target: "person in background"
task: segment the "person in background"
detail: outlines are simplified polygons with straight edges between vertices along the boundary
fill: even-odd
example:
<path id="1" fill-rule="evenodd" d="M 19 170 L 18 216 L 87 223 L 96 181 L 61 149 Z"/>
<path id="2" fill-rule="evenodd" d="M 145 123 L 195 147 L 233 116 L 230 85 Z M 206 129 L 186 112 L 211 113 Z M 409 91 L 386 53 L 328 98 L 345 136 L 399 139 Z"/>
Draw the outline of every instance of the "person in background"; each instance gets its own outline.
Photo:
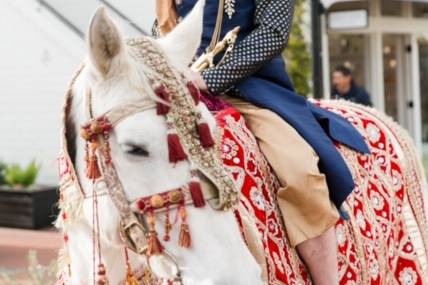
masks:
<path id="1" fill-rule="evenodd" d="M 350 69 L 344 66 L 339 66 L 334 69 L 332 76 L 332 80 L 333 84 L 331 98 L 334 99 L 342 99 L 361 104 L 367 106 L 372 106 L 370 96 L 366 90 L 362 87 L 357 85 L 354 80 L 352 73 Z"/>

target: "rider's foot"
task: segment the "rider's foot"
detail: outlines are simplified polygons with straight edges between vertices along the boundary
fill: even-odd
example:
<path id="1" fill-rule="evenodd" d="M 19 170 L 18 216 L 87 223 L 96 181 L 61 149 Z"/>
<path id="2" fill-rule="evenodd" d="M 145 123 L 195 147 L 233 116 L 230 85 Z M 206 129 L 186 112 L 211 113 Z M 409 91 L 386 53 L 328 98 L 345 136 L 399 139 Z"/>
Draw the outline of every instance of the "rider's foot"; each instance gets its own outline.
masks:
<path id="1" fill-rule="evenodd" d="M 317 237 L 305 241 L 298 245 L 297 246 L 297 250 L 303 259 L 309 270 L 315 285 L 338 285 L 339 283 L 337 257 L 337 245 L 334 227 L 323 234 Z"/>

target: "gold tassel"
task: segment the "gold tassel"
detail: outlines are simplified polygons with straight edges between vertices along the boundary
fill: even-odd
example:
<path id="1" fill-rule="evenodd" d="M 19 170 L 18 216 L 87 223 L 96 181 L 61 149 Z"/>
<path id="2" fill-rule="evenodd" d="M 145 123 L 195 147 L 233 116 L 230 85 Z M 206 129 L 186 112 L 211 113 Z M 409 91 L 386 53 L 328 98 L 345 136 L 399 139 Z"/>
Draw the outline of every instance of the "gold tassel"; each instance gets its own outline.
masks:
<path id="1" fill-rule="evenodd" d="M 153 213 L 151 213 L 148 218 L 148 222 L 150 227 L 150 231 L 149 233 L 148 240 L 147 255 L 149 256 L 162 254 L 164 249 L 160 241 L 159 240 L 157 232 L 155 228 L 155 218 Z"/>
<path id="2" fill-rule="evenodd" d="M 129 258 L 129 256 L 127 248 L 125 246 L 124 250 L 126 263 L 127 270 L 126 273 L 125 284 L 123 285 L 139 285 L 139 281 L 138 280 L 135 276 L 132 270 Z"/>
<path id="3" fill-rule="evenodd" d="M 189 227 L 187 223 L 183 222 L 180 229 L 179 242 L 179 246 L 186 248 L 190 248 L 191 246 L 191 237 Z"/>
<path id="4" fill-rule="evenodd" d="M 141 284 L 146 285 L 150 285 L 157 284 L 154 282 L 156 282 L 154 277 L 152 273 L 148 267 L 145 267 L 144 270 L 142 281 L 143 283 Z"/>
<path id="5" fill-rule="evenodd" d="M 147 255 L 151 256 L 154 255 L 159 255 L 163 253 L 163 247 L 158 238 L 157 232 L 155 231 L 150 231 L 148 241 Z"/>
<path id="6" fill-rule="evenodd" d="M 180 209 L 180 217 L 181 215 L 182 223 L 180 228 L 179 241 L 179 246 L 186 248 L 190 248 L 192 243 L 191 238 L 190 231 L 189 227 L 187 223 L 187 215 L 184 206 Z"/>
<path id="7" fill-rule="evenodd" d="M 138 280 L 133 273 L 129 264 L 128 262 L 127 271 L 127 275 L 125 285 L 139 285 L 139 281 Z"/>

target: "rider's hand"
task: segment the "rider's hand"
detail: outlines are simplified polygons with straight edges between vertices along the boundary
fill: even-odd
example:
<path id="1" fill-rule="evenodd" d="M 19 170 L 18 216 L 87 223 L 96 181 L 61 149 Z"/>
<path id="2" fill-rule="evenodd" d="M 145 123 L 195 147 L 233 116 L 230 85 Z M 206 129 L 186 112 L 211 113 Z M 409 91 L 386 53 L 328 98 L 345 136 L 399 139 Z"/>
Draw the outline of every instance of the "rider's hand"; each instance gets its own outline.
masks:
<path id="1" fill-rule="evenodd" d="M 188 79 L 194 82 L 195 85 L 201 90 L 202 90 L 206 91 L 208 88 L 203 78 L 200 73 L 192 71 L 193 70 L 187 70 L 185 74 Z"/>

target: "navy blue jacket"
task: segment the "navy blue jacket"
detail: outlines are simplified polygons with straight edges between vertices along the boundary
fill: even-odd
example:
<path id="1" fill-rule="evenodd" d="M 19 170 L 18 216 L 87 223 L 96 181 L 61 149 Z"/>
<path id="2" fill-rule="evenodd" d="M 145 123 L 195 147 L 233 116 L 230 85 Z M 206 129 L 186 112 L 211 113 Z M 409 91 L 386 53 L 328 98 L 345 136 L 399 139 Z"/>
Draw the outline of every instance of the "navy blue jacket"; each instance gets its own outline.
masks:
<path id="1" fill-rule="evenodd" d="M 281 56 L 281 52 L 286 45 L 290 31 L 294 6 L 294 0 L 235 0 L 235 12 L 231 18 L 225 14 L 223 19 L 221 37 L 236 26 L 240 26 L 241 30 L 234 51 L 224 59 L 221 65 L 204 71 L 203 76 L 210 90 L 214 93 L 221 93 L 231 89 L 238 89 L 240 95 L 246 100 L 258 106 L 272 110 L 294 127 L 299 133 L 313 148 L 320 158 L 319 169 L 326 175 L 332 201 L 338 208 L 354 188 L 353 178 L 344 160 L 334 145 L 334 141 L 339 142 L 361 152 L 368 153 L 369 149 L 361 136 L 348 121 L 335 114 L 320 108 L 309 102 L 302 96 L 296 94 L 291 81 L 285 69 L 285 64 Z M 215 25 L 218 8 L 218 0 L 206 0 L 202 41 L 198 52 L 202 53 L 209 44 Z M 197 0 L 182 0 L 176 5 L 179 16 L 185 16 L 195 4 Z M 288 145 L 284 144 L 285 150 Z"/>

